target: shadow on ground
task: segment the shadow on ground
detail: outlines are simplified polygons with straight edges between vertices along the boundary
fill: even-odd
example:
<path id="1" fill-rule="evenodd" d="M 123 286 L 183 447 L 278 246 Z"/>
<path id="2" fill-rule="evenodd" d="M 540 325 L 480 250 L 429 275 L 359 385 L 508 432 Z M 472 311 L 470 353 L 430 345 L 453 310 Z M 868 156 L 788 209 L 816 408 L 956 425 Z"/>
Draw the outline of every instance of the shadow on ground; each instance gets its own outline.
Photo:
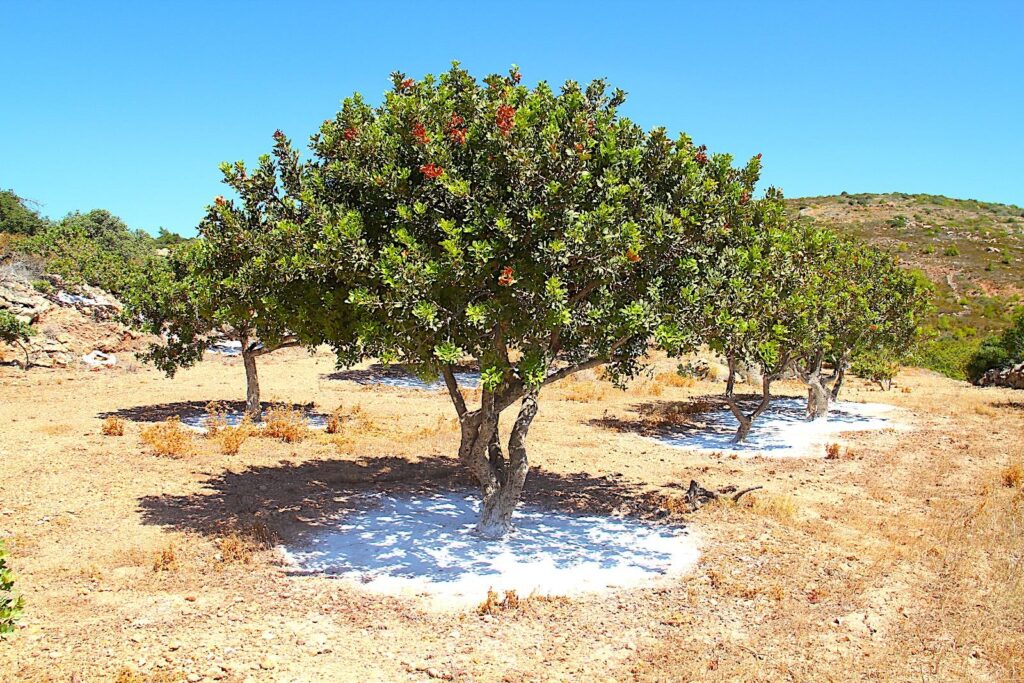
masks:
<path id="1" fill-rule="evenodd" d="M 358 508 L 369 493 L 404 494 L 425 494 L 472 489 L 472 483 L 454 458 L 435 456 L 411 462 L 404 458 L 387 456 L 354 460 L 315 460 L 297 464 L 252 467 L 242 472 L 224 472 L 203 482 L 207 492 L 188 495 L 156 495 L 140 498 L 139 507 L 144 523 L 215 536 L 230 530 L 262 529 L 274 540 L 291 544 L 301 544 L 340 516 Z M 531 471 L 522 501 L 565 512 L 604 514 L 614 512 L 645 519 L 659 516 L 660 499 L 636 485 L 622 482 L 619 475 L 597 477 L 585 473 L 559 474 L 537 469 Z"/>
<path id="2" fill-rule="evenodd" d="M 184 401 L 129 407 L 98 414 L 99 418 L 115 417 L 134 422 L 161 422 L 174 417 L 178 417 L 184 422 L 191 420 L 202 419 L 208 416 L 208 407 L 212 401 Z M 260 410 L 265 413 L 269 409 L 282 407 L 289 408 L 311 414 L 313 409 L 313 403 L 301 404 L 287 404 L 263 402 Z M 245 401 L 213 401 L 230 415 L 239 415 L 245 412 Z"/>

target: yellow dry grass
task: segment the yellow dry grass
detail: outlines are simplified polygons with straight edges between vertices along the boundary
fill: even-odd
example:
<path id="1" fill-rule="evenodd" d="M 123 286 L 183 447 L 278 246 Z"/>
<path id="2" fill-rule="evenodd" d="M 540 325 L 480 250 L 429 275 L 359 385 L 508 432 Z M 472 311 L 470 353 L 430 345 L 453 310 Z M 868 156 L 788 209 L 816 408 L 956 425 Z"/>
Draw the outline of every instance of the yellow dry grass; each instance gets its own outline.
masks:
<path id="1" fill-rule="evenodd" d="M 142 441 L 148 445 L 153 453 L 160 456 L 177 457 L 183 457 L 193 454 L 195 450 L 194 439 L 191 431 L 182 426 L 178 418 L 170 418 L 163 422 L 154 424 L 143 429 L 141 433 Z"/>
<path id="2" fill-rule="evenodd" d="M 125 429 L 125 421 L 115 416 L 109 416 L 103 420 L 101 428 L 101 433 L 106 436 L 123 436 Z"/>

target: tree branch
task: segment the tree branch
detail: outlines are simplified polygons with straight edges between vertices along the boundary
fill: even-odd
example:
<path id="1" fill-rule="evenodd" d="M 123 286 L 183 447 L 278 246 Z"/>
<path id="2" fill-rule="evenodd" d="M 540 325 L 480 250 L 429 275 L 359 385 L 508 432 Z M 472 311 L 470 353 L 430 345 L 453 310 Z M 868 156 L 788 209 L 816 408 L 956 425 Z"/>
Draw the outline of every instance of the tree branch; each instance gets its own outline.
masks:
<path id="1" fill-rule="evenodd" d="M 442 373 L 445 383 L 456 409 L 456 411 L 460 419 L 466 414 L 467 408 L 465 400 L 460 391 L 451 365 L 446 363 L 442 368 Z"/>

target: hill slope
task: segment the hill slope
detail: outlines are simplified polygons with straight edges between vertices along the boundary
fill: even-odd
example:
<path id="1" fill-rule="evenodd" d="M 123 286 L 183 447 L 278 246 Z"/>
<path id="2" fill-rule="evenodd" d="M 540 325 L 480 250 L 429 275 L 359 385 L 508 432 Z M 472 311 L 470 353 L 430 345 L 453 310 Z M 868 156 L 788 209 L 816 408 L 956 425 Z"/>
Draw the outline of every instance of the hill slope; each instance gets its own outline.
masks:
<path id="1" fill-rule="evenodd" d="M 926 332 L 930 340 L 922 344 L 915 357 L 918 363 L 954 377 L 963 378 L 963 364 L 983 337 L 1006 328 L 1014 312 L 1024 301 L 1024 208 L 1010 205 L 956 199 L 935 195 L 894 193 L 884 194 L 844 194 L 839 195 L 790 199 L 788 203 L 793 217 L 816 222 L 840 232 L 853 235 L 898 253 L 907 265 L 924 273 L 935 286 L 936 311 Z"/>

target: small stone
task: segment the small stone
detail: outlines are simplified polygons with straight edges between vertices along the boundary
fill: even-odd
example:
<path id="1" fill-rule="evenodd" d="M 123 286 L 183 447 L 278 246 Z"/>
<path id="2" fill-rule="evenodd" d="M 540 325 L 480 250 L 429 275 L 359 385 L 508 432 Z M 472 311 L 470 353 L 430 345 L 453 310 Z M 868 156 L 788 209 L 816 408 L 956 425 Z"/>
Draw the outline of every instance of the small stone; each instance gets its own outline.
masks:
<path id="1" fill-rule="evenodd" d="M 174 640 L 175 641 L 171 641 L 168 645 L 168 649 L 171 651 L 175 651 L 181 648 L 182 644 L 178 641 Z"/>
<path id="2" fill-rule="evenodd" d="M 199 674 L 195 673 L 191 673 L 187 675 L 186 680 L 190 683 L 198 683 L 203 678 Z"/>
<path id="3" fill-rule="evenodd" d="M 278 666 L 279 660 L 275 655 L 267 655 L 260 660 L 259 665 L 261 669 L 268 670 L 276 668 Z"/>

